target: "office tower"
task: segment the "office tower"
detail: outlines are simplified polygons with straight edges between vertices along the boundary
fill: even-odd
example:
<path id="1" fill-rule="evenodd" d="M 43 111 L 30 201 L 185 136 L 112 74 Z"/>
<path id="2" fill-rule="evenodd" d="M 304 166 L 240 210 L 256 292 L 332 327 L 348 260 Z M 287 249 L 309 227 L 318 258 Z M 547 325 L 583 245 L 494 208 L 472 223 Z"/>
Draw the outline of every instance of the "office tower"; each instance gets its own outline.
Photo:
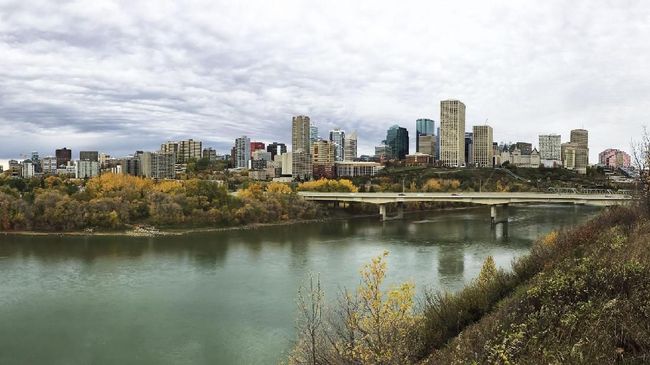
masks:
<path id="1" fill-rule="evenodd" d="M 251 147 L 250 140 L 246 135 L 240 137 L 235 140 L 234 157 L 235 155 L 235 163 L 234 168 L 249 168 L 249 162 L 251 158 L 251 154 L 250 149 Z"/>
<path id="2" fill-rule="evenodd" d="M 52 156 L 46 156 L 41 160 L 41 164 L 42 172 L 45 174 L 49 174 L 53 175 L 56 174 L 58 165 L 57 166 L 57 161 L 56 157 Z"/>
<path id="3" fill-rule="evenodd" d="M 309 129 L 310 141 L 313 142 L 314 142 L 320 139 L 318 135 L 319 129 L 318 131 L 318 127 L 314 125 L 310 125 Z"/>
<path id="4" fill-rule="evenodd" d="M 616 149 L 610 149 L 605 150 L 599 154 L 599 163 L 603 166 L 616 169 L 622 167 L 631 167 L 631 160 L 630 155 L 623 151 Z"/>
<path id="5" fill-rule="evenodd" d="M 561 161 L 561 136 L 557 134 L 548 134 L 546 135 L 539 135 L 539 151 L 541 160 L 556 161 Z"/>
<path id="6" fill-rule="evenodd" d="M 465 142 L 464 146 L 465 162 L 465 166 L 469 166 L 473 165 L 474 161 L 473 160 L 473 133 L 469 132 L 465 132 L 465 136 L 464 138 Z"/>
<path id="7" fill-rule="evenodd" d="M 409 154 L 409 144 L 408 129 L 396 125 L 391 126 L 387 132 L 386 143 L 390 148 L 390 157 L 393 159 L 397 159 L 401 160 L 405 158 L 405 156 Z"/>
<path id="8" fill-rule="evenodd" d="M 357 157 L 357 135 L 355 131 L 345 136 L 344 149 L 344 161 L 354 161 Z"/>
<path id="9" fill-rule="evenodd" d="M 262 149 L 258 149 L 252 153 L 251 168 L 253 170 L 262 170 L 268 167 L 270 161 L 272 161 L 271 153 Z"/>
<path id="10" fill-rule="evenodd" d="M 58 167 L 62 165 L 66 165 L 71 159 L 72 155 L 72 151 L 70 150 L 65 147 L 61 149 L 56 149 L 55 153 L 57 166 Z"/>
<path id="11" fill-rule="evenodd" d="M 301 151 L 309 153 L 310 149 L 310 119 L 308 116 L 304 116 L 296 116 L 292 118 L 292 151 L 295 152 Z"/>
<path id="12" fill-rule="evenodd" d="M 292 117 L 292 175 L 295 179 L 306 180 L 310 179 L 312 174 L 311 155 L 310 157 L 311 147 L 310 134 L 311 130 L 309 116 L 300 116 Z"/>
<path id="13" fill-rule="evenodd" d="M 31 154 L 31 159 L 33 163 L 38 163 L 40 159 L 39 158 L 39 153 L 36 151 L 32 151 Z"/>
<path id="14" fill-rule="evenodd" d="M 317 141 L 312 144 L 311 150 L 313 173 L 314 178 L 330 178 L 334 177 L 334 168 L 336 160 L 336 151 L 338 147 L 336 144 L 330 141 L 323 140 Z"/>
<path id="15" fill-rule="evenodd" d="M 140 165 L 141 166 L 140 159 L 136 156 L 130 156 L 120 160 L 121 169 L 121 173 L 130 175 L 135 176 L 142 176 Z"/>
<path id="16" fill-rule="evenodd" d="M 335 157 L 336 161 L 344 161 L 345 141 L 345 131 L 338 129 L 330 130 L 329 139 L 334 145 L 335 151 Z"/>
<path id="17" fill-rule="evenodd" d="M 420 150 L 419 139 L 420 135 L 434 135 L 434 126 L 435 122 L 430 119 L 426 119 L 422 118 L 416 120 L 416 152 L 425 153 Z"/>
<path id="18" fill-rule="evenodd" d="M 465 105 L 461 102 L 457 100 L 445 100 L 440 102 L 440 160 L 447 166 L 462 166 L 465 162 Z"/>
<path id="19" fill-rule="evenodd" d="M 267 146 L 267 152 L 271 152 L 271 158 L 274 159 L 276 155 L 282 155 L 282 154 L 287 152 L 287 149 L 286 144 L 282 143 L 274 142 L 268 145 Z"/>
<path id="20" fill-rule="evenodd" d="M 436 144 L 436 139 L 435 135 L 420 135 L 418 138 L 418 142 L 419 150 L 416 152 L 430 155 L 433 157 L 435 156 Z"/>
<path id="21" fill-rule="evenodd" d="M 479 167 L 491 167 L 493 164 L 493 128 L 486 125 L 480 126 L 473 126 L 473 141 L 472 145 L 473 151 L 472 156 L 474 164 Z"/>
<path id="22" fill-rule="evenodd" d="M 86 161 L 98 161 L 99 157 L 99 155 L 98 151 L 80 151 L 79 160 Z"/>

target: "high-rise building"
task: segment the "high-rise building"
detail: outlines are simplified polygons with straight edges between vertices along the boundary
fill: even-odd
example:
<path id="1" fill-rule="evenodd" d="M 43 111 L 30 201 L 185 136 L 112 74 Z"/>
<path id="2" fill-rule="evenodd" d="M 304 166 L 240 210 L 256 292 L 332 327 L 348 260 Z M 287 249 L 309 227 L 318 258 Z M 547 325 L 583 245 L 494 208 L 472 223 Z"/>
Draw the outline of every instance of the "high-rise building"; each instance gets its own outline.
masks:
<path id="1" fill-rule="evenodd" d="M 275 159 L 276 154 L 277 155 L 282 155 L 282 154 L 287 152 L 287 149 L 286 144 L 282 143 L 274 142 L 268 145 L 267 146 L 267 152 L 271 152 L 272 159 Z"/>
<path id="2" fill-rule="evenodd" d="M 217 160 L 217 154 L 216 150 L 212 147 L 206 147 L 208 148 L 204 148 L 202 152 L 202 158 L 212 162 Z"/>
<path id="3" fill-rule="evenodd" d="M 300 116 L 292 117 L 292 175 L 294 179 L 307 180 L 311 178 L 313 172 L 312 168 L 310 131 L 311 132 L 309 116 Z"/>
<path id="4" fill-rule="evenodd" d="M 344 161 L 354 161 L 357 157 L 357 135 L 355 131 L 351 133 L 346 135 L 344 145 Z"/>
<path id="5" fill-rule="evenodd" d="M 440 102 L 440 160 L 447 166 L 462 166 L 465 162 L 465 106 L 461 101 L 455 100 L 445 100 Z"/>
<path id="6" fill-rule="evenodd" d="M 335 152 L 335 157 L 336 161 L 344 161 L 345 143 L 345 132 L 339 129 L 335 129 L 330 131 L 329 140 L 334 144 Z"/>
<path id="7" fill-rule="evenodd" d="M 310 119 L 308 116 L 304 116 L 296 116 L 292 118 L 292 151 L 297 152 L 302 151 L 309 154 L 310 148 Z"/>
<path id="8" fill-rule="evenodd" d="M 434 135 L 434 126 L 435 122 L 430 119 L 422 118 L 416 120 L 416 152 L 425 153 L 425 152 L 420 151 L 419 137 L 422 135 Z"/>
<path id="9" fill-rule="evenodd" d="M 301 149 L 300 151 L 296 152 L 294 151 L 291 156 L 292 160 L 292 167 L 291 171 L 293 179 L 303 180 L 303 181 L 311 179 L 313 172 L 311 154 Z"/>
<path id="10" fill-rule="evenodd" d="M 579 151 L 577 157 L 578 159 L 576 163 L 580 168 L 584 167 L 586 172 L 586 168 L 589 164 L 589 159 L 588 136 L 588 131 L 584 129 L 575 129 L 570 131 L 570 142 L 576 144 L 577 147 L 584 149 L 584 151 Z"/>
<path id="11" fill-rule="evenodd" d="M 57 158 L 53 156 L 46 156 L 41 160 L 41 164 L 42 172 L 45 174 L 49 174 L 53 175 L 57 173 Z"/>
<path id="12" fill-rule="evenodd" d="M 318 135 L 319 133 L 318 127 L 314 125 L 310 125 L 309 129 L 310 133 L 310 141 L 313 142 L 314 142 L 320 139 Z"/>
<path id="13" fill-rule="evenodd" d="M 579 173 L 584 174 L 586 173 L 586 168 L 588 164 L 588 149 L 583 146 L 582 144 L 574 142 L 569 142 L 561 144 L 561 153 L 562 163 L 564 167 L 568 169 L 575 170 Z"/>
<path id="14" fill-rule="evenodd" d="M 338 147 L 336 144 L 330 141 L 322 140 L 313 143 L 311 149 L 313 173 L 314 178 L 333 178 L 335 172 L 334 165 L 336 161 L 336 151 Z"/>
<path id="15" fill-rule="evenodd" d="M 136 155 L 139 160 L 139 165 L 140 169 L 139 174 L 144 177 L 156 179 L 171 179 L 175 178 L 175 173 L 176 155 L 172 152 L 139 152 Z"/>
<path id="16" fill-rule="evenodd" d="M 98 161 L 99 157 L 99 152 L 97 151 L 80 151 L 79 159 L 83 161 Z"/>
<path id="17" fill-rule="evenodd" d="M 256 142 L 251 142 L 250 144 L 251 158 L 253 153 L 254 152 L 258 150 L 265 150 L 266 145 L 262 142 L 258 142 L 254 141 Z"/>
<path id="18" fill-rule="evenodd" d="M 202 148 L 202 141 L 195 141 L 192 139 L 187 140 L 175 141 L 168 141 L 162 144 L 161 145 L 160 151 L 166 153 L 174 153 L 176 161 L 176 163 L 183 164 L 188 162 L 193 159 L 193 160 L 197 160 L 201 158 Z"/>
<path id="19" fill-rule="evenodd" d="M 57 163 L 57 167 L 64 165 L 65 166 L 72 158 L 72 151 L 70 150 L 65 147 L 61 149 L 56 149 L 55 154 Z"/>
<path id="20" fill-rule="evenodd" d="M 491 167 L 493 164 L 493 128 L 486 125 L 482 125 L 478 126 L 473 126 L 473 144 L 472 142 L 473 151 L 472 156 L 474 164 L 479 167 Z"/>
<path id="21" fill-rule="evenodd" d="M 465 142 L 464 146 L 465 162 L 465 166 L 471 166 L 474 164 L 473 155 L 473 133 L 471 132 L 465 132 L 465 136 L 464 138 Z"/>
<path id="22" fill-rule="evenodd" d="M 396 125 L 391 126 L 387 132 L 386 143 L 390 148 L 390 158 L 395 159 L 401 160 L 405 158 L 405 156 L 409 154 L 409 144 L 408 129 Z"/>
<path id="23" fill-rule="evenodd" d="M 244 136 L 240 137 L 235 140 L 235 146 L 234 150 L 235 154 L 235 163 L 234 168 L 249 168 L 249 162 L 251 158 L 251 154 L 250 149 L 251 147 L 250 138 L 244 135 Z"/>
<path id="24" fill-rule="evenodd" d="M 100 170 L 100 166 L 98 161 L 89 159 L 80 159 L 79 161 L 75 161 L 75 178 L 80 179 L 90 178 L 94 177 L 99 176 Z"/>
<path id="25" fill-rule="evenodd" d="M 30 159 L 27 159 L 22 162 L 21 171 L 21 176 L 26 179 L 29 179 L 35 176 L 35 166 L 34 162 Z"/>
<path id="26" fill-rule="evenodd" d="M 202 155 L 202 141 L 195 141 L 191 139 L 179 141 L 179 150 L 177 159 L 177 163 L 186 163 L 192 160 L 197 160 L 201 159 Z"/>
<path id="27" fill-rule="evenodd" d="M 561 136 L 557 134 L 548 134 L 546 135 L 539 135 L 539 151 L 541 160 L 552 161 L 561 161 Z"/>
<path id="28" fill-rule="evenodd" d="M 375 149 L 375 155 L 374 155 L 377 160 L 386 160 L 390 158 L 392 154 L 390 146 L 383 144 L 384 145 L 376 146 Z"/>
<path id="29" fill-rule="evenodd" d="M 177 162 L 181 163 L 180 162 L 180 146 L 179 142 L 173 141 L 168 141 L 162 144 L 161 143 L 160 151 L 166 153 L 173 153 L 177 158 Z"/>
<path id="30" fill-rule="evenodd" d="M 435 135 L 423 135 L 418 136 L 418 144 L 419 148 L 418 153 L 430 155 L 432 159 L 435 155 L 436 145 L 436 139 Z"/>
<path id="31" fill-rule="evenodd" d="M 583 147 L 588 148 L 588 131 L 584 129 L 575 129 L 570 131 L 570 142 L 575 143 Z"/>
<path id="32" fill-rule="evenodd" d="M 599 154 L 599 163 L 604 166 L 611 168 L 630 167 L 631 165 L 631 160 L 630 155 L 623 151 L 616 149 L 612 149 L 610 148 L 605 150 Z"/>
<path id="33" fill-rule="evenodd" d="M 440 161 L 440 127 L 438 127 L 436 131 L 436 136 L 435 134 L 436 140 L 436 144 L 435 142 L 436 147 L 435 151 L 434 160 L 438 161 L 439 159 Z"/>

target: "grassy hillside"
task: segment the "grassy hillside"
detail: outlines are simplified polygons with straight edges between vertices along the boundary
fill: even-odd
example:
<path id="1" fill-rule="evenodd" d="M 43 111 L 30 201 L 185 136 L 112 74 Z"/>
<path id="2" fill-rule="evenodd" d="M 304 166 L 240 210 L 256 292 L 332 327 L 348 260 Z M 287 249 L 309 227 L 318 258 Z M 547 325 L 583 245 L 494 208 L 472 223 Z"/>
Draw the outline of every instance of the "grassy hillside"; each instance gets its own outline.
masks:
<path id="1" fill-rule="evenodd" d="M 462 329 L 459 334 L 444 345 L 436 348 L 424 364 L 639 364 L 650 363 L 650 222 L 633 209 L 618 208 L 607 211 L 592 221 L 569 232 L 550 236 L 537 243 L 529 256 L 515 263 L 512 275 L 496 275 L 494 281 L 504 281 L 494 287 L 509 288 L 508 282 L 519 282 L 505 299 L 497 302 L 493 309 L 476 323 Z M 462 292 L 455 299 L 468 295 Z M 451 313 L 451 317 L 458 317 L 458 313 Z"/>

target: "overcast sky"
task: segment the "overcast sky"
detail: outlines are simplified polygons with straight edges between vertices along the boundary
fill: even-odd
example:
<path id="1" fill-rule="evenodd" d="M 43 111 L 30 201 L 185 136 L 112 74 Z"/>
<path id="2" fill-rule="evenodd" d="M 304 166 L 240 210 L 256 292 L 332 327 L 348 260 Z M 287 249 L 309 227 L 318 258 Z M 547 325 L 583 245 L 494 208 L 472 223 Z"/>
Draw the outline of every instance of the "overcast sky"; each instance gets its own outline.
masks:
<path id="1" fill-rule="evenodd" d="M 76 157 L 80 149 L 98 150 L 121 156 L 138 149 L 155 150 L 164 140 L 194 138 L 225 153 L 236 137 L 245 134 L 253 140 L 290 142 L 291 116 L 301 114 L 309 115 L 324 135 L 334 127 L 358 131 L 360 153 L 369 153 L 385 136 L 386 129 L 396 123 L 409 128 L 413 152 L 416 118 L 427 117 L 439 122 L 439 100 L 451 98 L 462 100 L 467 106 L 466 128 L 486 122 L 494 128 L 495 141 L 529 141 L 536 145 L 539 133 L 559 133 L 566 142 L 571 128 L 589 129 L 591 161 L 608 146 L 630 151 L 630 142 L 650 120 L 650 2 L 646 1 L 371 1 L 136 1 L 0 0 L 0 158 L 14 158 L 36 149 L 43 155 L 53 154 L 55 148 L 69 146 Z"/>

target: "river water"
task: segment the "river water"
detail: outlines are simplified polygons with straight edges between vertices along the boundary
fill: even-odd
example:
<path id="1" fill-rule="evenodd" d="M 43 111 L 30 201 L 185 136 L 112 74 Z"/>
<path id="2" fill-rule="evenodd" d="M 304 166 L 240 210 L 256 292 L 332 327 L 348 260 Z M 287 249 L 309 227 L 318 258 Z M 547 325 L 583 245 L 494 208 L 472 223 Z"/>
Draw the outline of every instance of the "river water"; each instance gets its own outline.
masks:
<path id="1" fill-rule="evenodd" d="M 359 268 L 384 250 L 389 250 L 389 283 L 414 280 L 420 296 L 425 287 L 437 290 L 455 291 L 476 277 L 485 258 L 491 254 L 500 267 L 508 268 L 513 258 L 526 254 L 535 238 L 552 230 L 573 226 L 598 213 L 597 208 L 566 206 L 510 207 L 511 219 L 505 236 L 501 225 L 491 230 L 488 208 L 423 213 L 407 216 L 405 220 L 382 223 L 376 218 L 270 227 L 246 231 L 230 231 L 150 238 L 116 237 L 0 236 L 0 364 L 276 364 L 285 359 L 293 341 L 297 290 L 311 272 L 319 273 L 329 301 L 333 301 L 340 288 L 353 288 L 359 283 Z"/>

